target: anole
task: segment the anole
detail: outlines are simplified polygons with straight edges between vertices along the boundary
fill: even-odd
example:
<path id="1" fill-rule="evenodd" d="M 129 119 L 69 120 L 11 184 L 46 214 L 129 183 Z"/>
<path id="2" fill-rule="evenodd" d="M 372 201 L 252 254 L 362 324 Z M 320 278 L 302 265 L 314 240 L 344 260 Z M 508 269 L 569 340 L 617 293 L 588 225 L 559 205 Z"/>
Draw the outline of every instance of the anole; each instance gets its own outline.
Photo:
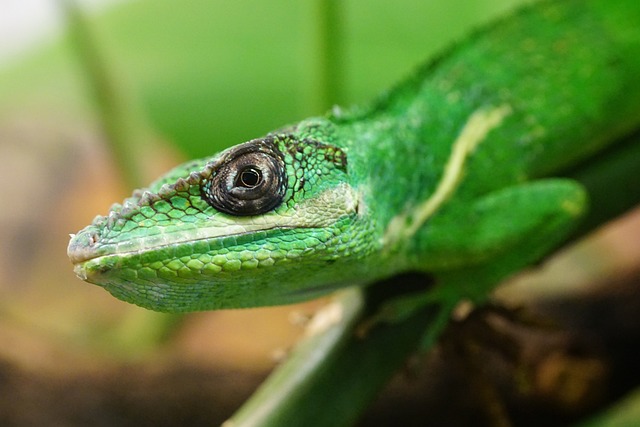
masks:
<path id="1" fill-rule="evenodd" d="M 417 71 L 410 78 L 367 105 L 346 110 L 336 108 L 325 116 L 307 119 L 203 159 L 191 161 L 177 167 L 95 220 L 70 239 L 68 254 L 79 278 L 103 287 L 118 298 L 156 311 L 179 312 L 287 304 L 320 296 L 344 286 L 363 285 L 407 271 L 425 272 L 435 277 L 435 288 L 390 305 L 397 316 L 431 301 L 442 305 L 443 319 L 460 299 L 482 300 L 499 281 L 537 260 L 566 239 L 587 208 L 587 194 L 578 182 L 554 176 L 594 155 L 640 125 L 640 3 L 635 0 L 560 0 L 535 3 L 475 33 Z"/>

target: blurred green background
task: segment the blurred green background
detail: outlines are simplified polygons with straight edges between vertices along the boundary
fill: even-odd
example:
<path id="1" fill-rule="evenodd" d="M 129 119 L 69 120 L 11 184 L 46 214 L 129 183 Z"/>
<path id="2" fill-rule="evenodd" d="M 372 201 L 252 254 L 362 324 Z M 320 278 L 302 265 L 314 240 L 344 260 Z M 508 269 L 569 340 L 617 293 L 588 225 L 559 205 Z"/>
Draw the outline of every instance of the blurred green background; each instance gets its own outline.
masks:
<path id="1" fill-rule="evenodd" d="M 96 89 L 86 66 L 99 65 L 115 86 L 101 89 L 117 98 L 128 129 L 128 161 L 141 171 L 135 179 L 145 183 L 184 159 L 205 156 L 302 118 L 323 113 L 335 104 L 346 106 L 365 102 L 411 73 L 420 63 L 481 24 L 525 1 L 519 0 L 382 1 L 368 0 L 290 2 L 286 1 L 133 0 L 88 15 L 90 37 L 82 54 L 82 42 L 63 31 L 0 66 L 0 243 L 0 425 L 128 425 L 143 419 L 136 411 L 144 412 L 145 386 L 165 391 L 158 402 L 203 402 L 201 387 L 211 387 L 211 393 L 227 393 L 207 409 L 223 420 L 273 365 L 272 355 L 289 346 L 302 331 L 288 320 L 293 311 L 311 312 L 318 302 L 294 307 L 195 314 L 185 318 L 147 312 L 114 299 L 104 291 L 75 279 L 65 253 L 69 236 L 131 192 L 133 183 L 125 180 L 119 157 L 113 153 Z M 616 269 L 631 270 L 640 252 L 636 241 L 620 237 L 640 231 L 637 220 L 628 220 L 625 228 L 580 248 L 552 267 L 551 286 L 566 290 Z M 145 420 L 152 425 L 169 425 L 177 419 L 196 426 L 198 419 L 175 417 L 182 409 L 150 400 L 155 416 Z M 526 300 L 533 288 L 516 287 L 512 293 Z M 112 393 L 126 403 L 100 405 Z M 231 380 L 225 372 L 244 372 Z M 120 422 L 104 422 L 115 414 Z"/>
<path id="2" fill-rule="evenodd" d="M 328 107 L 321 80 L 324 68 L 322 22 L 323 2 L 251 1 L 152 1 L 138 0 L 119 5 L 91 19 L 98 42 L 96 46 L 126 82 L 155 130 L 190 157 L 208 155 L 221 148 L 262 134 L 274 128 L 308 116 L 323 113 Z M 399 80 L 434 53 L 479 24 L 522 1 L 510 0 L 491 0 L 435 2 L 408 0 L 390 1 L 336 1 L 340 14 L 336 30 L 340 91 L 327 102 L 345 105 L 366 101 Z M 39 108 L 79 119 L 87 116 L 87 92 L 75 58 L 66 41 L 53 41 L 18 63 L 5 68 L 0 75 L 0 108 L 13 110 Z"/>

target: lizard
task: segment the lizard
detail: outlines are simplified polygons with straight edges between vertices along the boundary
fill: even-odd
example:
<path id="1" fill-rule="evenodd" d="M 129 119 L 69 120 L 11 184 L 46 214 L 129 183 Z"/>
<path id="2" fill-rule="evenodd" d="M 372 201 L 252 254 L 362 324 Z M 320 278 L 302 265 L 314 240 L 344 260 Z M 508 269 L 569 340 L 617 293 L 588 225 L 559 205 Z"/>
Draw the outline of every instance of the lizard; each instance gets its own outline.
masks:
<path id="1" fill-rule="evenodd" d="M 336 107 L 323 116 L 306 119 L 208 157 L 184 163 L 117 205 L 72 236 L 67 250 L 78 278 L 99 285 L 119 299 L 156 311 L 182 312 L 288 304 L 319 297 L 345 286 L 362 286 L 407 271 L 426 272 L 434 278 L 435 288 L 390 304 L 397 318 L 430 301 L 442 304 L 442 323 L 459 300 L 482 301 L 501 280 L 533 263 L 565 241 L 588 208 L 588 195 L 578 182 L 561 177 L 561 172 L 597 154 L 640 125 L 640 4 L 634 0 L 544 0 L 525 7 L 473 33 L 421 67 L 408 78 L 368 104 L 345 109 Z"/>

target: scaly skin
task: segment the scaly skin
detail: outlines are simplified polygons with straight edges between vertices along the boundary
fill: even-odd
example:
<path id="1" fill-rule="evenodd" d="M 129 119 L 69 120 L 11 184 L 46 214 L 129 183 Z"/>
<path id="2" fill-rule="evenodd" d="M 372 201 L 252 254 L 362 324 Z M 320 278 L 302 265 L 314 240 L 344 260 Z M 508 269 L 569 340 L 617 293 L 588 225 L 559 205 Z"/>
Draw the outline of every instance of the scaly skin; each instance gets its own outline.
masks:
<path id="1" fill-rule="evenodd" d="M 283 304 L 312 298 L 346 285 L 365 284 L 403 271 L 416 270 L 432 273 L 441 285 L 431 296 L 453 302 L 465 297 L 480 298 L 498 281 L 542 256 L 563 240 L 585 208 L 585 193 L 577 182 L 549 178 L 591 156 L 640 124 L 640 4 L 635 0 L 567 0 L 534 4 L 472 36 L 417 72 L 414 76 L 370 105 L 307 120 L 207 158 L 179 166 L 102 217 L 72 237 L 68 251 L 78 277 L 104 287 L 116 297 L 157 311 L 187 311 Z M 237 200 L 235 209 L 223 204 L 232 192 L 252 196 L 256 182 L 267 188 L 256 204 Z M 469 288 L 464 278 L 475 273 L 474 288 Z"/>

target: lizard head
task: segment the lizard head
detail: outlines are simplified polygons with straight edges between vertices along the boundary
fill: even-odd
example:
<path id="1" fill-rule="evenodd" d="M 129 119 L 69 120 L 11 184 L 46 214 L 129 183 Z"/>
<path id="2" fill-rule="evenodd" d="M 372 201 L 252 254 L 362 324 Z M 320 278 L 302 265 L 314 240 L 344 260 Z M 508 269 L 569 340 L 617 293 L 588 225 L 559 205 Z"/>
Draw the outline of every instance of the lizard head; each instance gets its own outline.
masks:
<path id="1" fill-rule="evenodd" d="M 137 190 L 121 204 L 114 205 L 107 216 L 99 216 L 88 226 L 72 237 L 68 247 L 68 254 L 79 278 L 103 287 L 120 299 L 159 311 L 186 311 L 280 304 L 314 297 L 329 290 L 322 286 L 329 276 L 327 266 L 367 250 L 372 243 L 363 241 L 361 203 L 357 188 L 350 182 L 347 152 L 330 143 L 331 139 L 316 126 L 298 126 L 238 145 L 209 158 L 189 162 L 174 169 L 143 190 Z"/>

